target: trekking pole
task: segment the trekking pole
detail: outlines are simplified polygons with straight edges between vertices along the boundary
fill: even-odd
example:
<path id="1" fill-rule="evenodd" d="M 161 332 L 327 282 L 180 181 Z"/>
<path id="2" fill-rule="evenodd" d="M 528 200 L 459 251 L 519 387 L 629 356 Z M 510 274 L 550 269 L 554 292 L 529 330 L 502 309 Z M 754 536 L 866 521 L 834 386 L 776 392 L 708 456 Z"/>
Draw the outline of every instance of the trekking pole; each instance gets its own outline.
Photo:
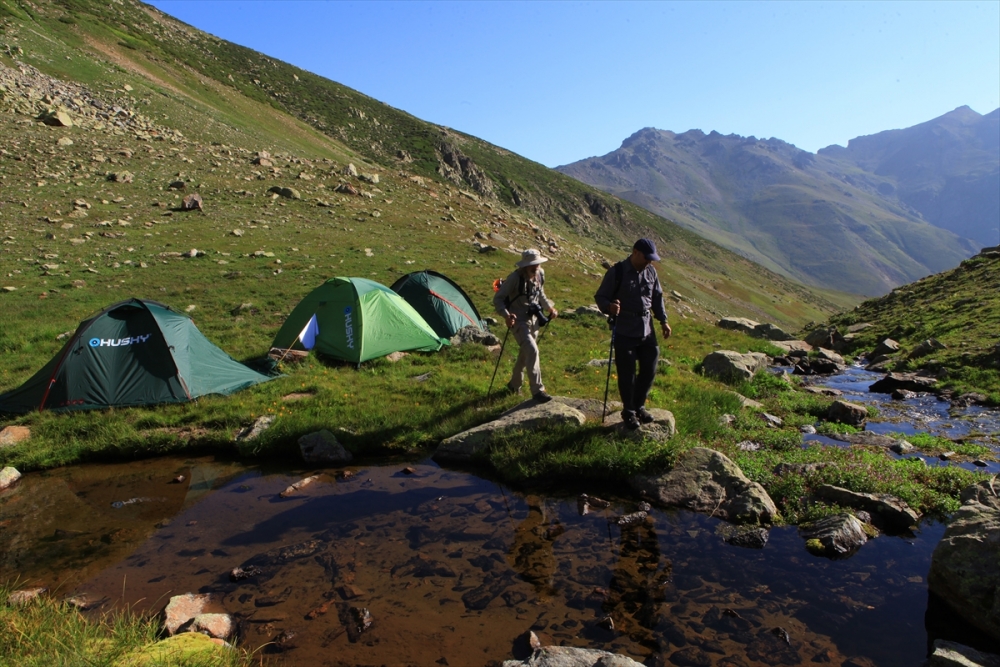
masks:
<path id="1" fill-rule="evenodd" d="M 604 407 L 602 413 L 602 424 L 603 424 L 606 416 L 607 404 L 611 371 L 611 366 L 616 327 L 616 317 L 611 317 L 611 341 L 609 350 L 608 367 L 605 395 L 604 398 Z"/>
<path id="2" fill-rule="evenodd" d="M 494 371 L 488 391 L 487 400 L 489 402 L 491 396 L 491 392 L 492 388 L 498 369 L 499 365 L 505 346 L 508 337 L 510 332 L 510 328 L 508 327 L 503 340 L 499 354 L 497 360 Z"/>

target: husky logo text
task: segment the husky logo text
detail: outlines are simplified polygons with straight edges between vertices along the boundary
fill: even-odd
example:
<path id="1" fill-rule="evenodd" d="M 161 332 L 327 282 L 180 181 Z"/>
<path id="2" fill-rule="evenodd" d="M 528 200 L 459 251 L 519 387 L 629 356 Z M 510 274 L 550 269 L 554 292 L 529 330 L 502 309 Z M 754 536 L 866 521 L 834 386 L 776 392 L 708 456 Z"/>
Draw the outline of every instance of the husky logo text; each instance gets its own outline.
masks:
<path id="1" fill-rule="evenodd" d="M 347 347 L 352 350 L 354 349 L 354 344 L 352 316 L 352 308 L 349 306 L 344 308 L 345 320 L 345 331 Z"/>
<path id="2" fill-rule="evenodd" d="M 134 345 L 144 343 L 149 339 L 151 334 L 147 334 L 115 339 L 106 339 L 94 338 L 90 339 L 89 344 L 92 347 L 118 347 Z"/>

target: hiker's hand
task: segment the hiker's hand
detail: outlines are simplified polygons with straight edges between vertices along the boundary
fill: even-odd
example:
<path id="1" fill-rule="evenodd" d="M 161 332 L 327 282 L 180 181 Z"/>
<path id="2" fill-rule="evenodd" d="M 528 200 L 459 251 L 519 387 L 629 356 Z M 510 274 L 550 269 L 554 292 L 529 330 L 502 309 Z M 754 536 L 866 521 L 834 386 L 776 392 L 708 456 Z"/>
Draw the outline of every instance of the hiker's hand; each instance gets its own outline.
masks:
<path id="1" fill-rule="evenodd" d="M 516 322 L 516 317 L 512 312 L 505 317 L 506 324 L 508 328 L 513 328 Z"/>
<path id="2" fill-rule="evenodd" d="M 558 312 L 554 307 L 550 309 L 549 310 L 549 315 L 550 319 L 554 319 L 558 317 Z"/>
<path id="3" fill-rule="evenodd" d="M 663 321 L 661 324 L 661 328 L 662 334 L 665 339 L 670 337 L 672 332 L 671 328 L 667 322 Z"/>
<path id="4" fill-rule="evenodd" d="M 620 300 L 614 300 L 609 305 L 608 312 L 612 317 L 617 316 L 620 312 Z"/>

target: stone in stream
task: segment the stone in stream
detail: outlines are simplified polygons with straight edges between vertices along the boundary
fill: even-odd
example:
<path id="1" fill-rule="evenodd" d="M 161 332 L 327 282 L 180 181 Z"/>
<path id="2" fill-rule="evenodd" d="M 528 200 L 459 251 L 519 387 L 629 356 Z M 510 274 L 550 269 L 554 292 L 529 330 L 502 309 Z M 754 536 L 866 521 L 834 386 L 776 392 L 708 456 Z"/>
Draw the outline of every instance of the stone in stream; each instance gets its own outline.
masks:
<path id="1" fill-rule="evenodd" d="M 864 424 L 868 416 L 867 409 L 861 405 L 841 400 L 837 400 L 832 403 L 828 409 L 826 417 L 830 421 L 842 423 L 853 426 L 860 426 Z"/>
<path id="2" fill-rule="evenodd" d="M 42 595 L 48 592 L 48 587 L 38 587 L 29 589 L 22 589 L 14 592 L 9 595 L 6 601 L 7 606 L 20 606 L 25 605 L 34 601 Z"/>
<path id="3" fill-rule="evenodd" d="M 289 486 L 282 492 L 278 494 L 280 498 L 287 498 L 293 496 L 296 492 L 318 480 L 320 476 L 316 475 L 313 475 Z"/>
<path id="4" fill-rule="evenodd" d="M 815 490 L 815 496 L 841 506 L 864 510 L 872 516 L 874 523 L 884 530 L 891 532 L 904 532 L 919 522 L 920 514 L 911 508 L 903 501 L 891 495 L 861 493 L 830 485 L 822 485 Z"/>
<path id="5" fill-rule="evenodd" d="M 963 506 L 953 514 L 944 535 L 933 553 L 928 581 L 930 592 L 936 595 L 967 622 L 986 633 L 994 639 L 1000 641 L 1000 569 L 996 568 L 1000 560 L 1000 486 L 994 478 L 965 489 L 962 494 Z"/>
<path id="6" fill-rule="evenodd" d="M 723 454 L 711 449 L 696 447 L 681 455 L 672 470 L 661 475 L 636 475 L 629 480 L 630 486 L 642 495 L 664 506 L 676 506 L 710 514 L 737 523 L 766 524 L 771 523 L 777 515 L 777 509 L 763 487 L 747 478 L 736 464 Z"/>
<path id="7" fill-rule="evenodd" d="M 235 634 L 236 626 L 234 619 L 228 614 L 222 613 L 203 613 L 194 617 L 188 627 L 188 632 L 198 632 L 216 638 L 225 640 L 229 639 Z"/>
<path id="8" fill-rule="evenodd" d="M 505 667 L 642 667 L 642 663 L 637 662 L 626 656 L 597 649 L 589 649 L 564 646 L 544 646 L 535 650 L 530 657 L 524 660 L 505 660 L 500 666 Z"/>
<path id="9" fill-rule="evenodd" d="M 869 386 L 869 392 L 890 394 L 897 389 L 904 389 L 915 392 L 935 392 L 934 386 L 937 382 L 936 378 L 920 376 L 914 373 L 888 373 L 887 375 Z"/>
<path id="10" fill-rule="evenodd" d="M 812 553 L 833 558 L 846 556 L 851 554 L 867 542 L 867 537 L 861 522 L 851 514 L 843 513 L 825 517 L 814 522 L 801 525 L 799 529 L 800 535 L 806 539 L 806 547 Z"/>
<path id="11" fill-rule="evenodd" d="M 353 458 L 351 452 L 345 449 L 333 433 L 326 429 L 300 437 L 298 442 L 303 460 L 307 463 L 321 465 L 340 465 L 350 462 Z"/>
<path id="12" fill-rule="evenodd" d="M 757 549 L 763 549 L 767 542 L 769 537 L 769 532 L 766 528 L 758 526 L 736 526 L 724 524 L 720 524 L 718 531 L 722 536 L 724 541 L 728 544 L 744 548 Z"/>
<path id="13" fill-rule="evenodd" d="M 201 594 L 187 593 L 182 595 L 171 597 L 163 612 L 164 616 L 164 628 L 169 635 L 174 635 L 184 626 L 195 617 L 203 613 L 205 608 L 212 600 L 212 596 L 208 594 Z"/>
<path id="14" fill-rule="evenodd" d="M 925 667 L 1000 667 L 1000 655 L 981 652 L 967 646 L 954 642 L 936 638 L 933 645 L 933 651 Z"/>
<path id="15" fill-rule="evenodd" d="M 230 571 L 229 578 L 231 582 L 235 582 L 261 575 L 263 571 L 258 567 L 251 565 L 246 567 L 237 567 Z"/>
<path id="16" fill-rule="evenodd" d="M 7 489 L 16 483 L 22 476 L 19 471 L 12 467 L 4 467 L 0 472 L 0 491 Z"/>

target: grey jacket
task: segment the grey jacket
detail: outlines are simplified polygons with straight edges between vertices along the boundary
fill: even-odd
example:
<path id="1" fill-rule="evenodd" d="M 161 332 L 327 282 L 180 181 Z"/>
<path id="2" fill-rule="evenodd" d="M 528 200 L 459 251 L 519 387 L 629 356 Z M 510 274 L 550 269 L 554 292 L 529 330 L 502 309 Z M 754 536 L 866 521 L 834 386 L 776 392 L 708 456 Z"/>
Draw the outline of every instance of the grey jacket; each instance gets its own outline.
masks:
<path id="1" fill-rule="evenodd" d="M 655 269 L 651 263 L 640 272 L 636 271 L 628 257 L 607 271 L 595 296 L 595 301 L 601 311 L 608 314 L 611 301 L 618 299 L 622 309 L 617 318 L 616 335 L 643 338 L 653 333 L 652 316 L 662 322 L 667 322 L 667 314 L 664 306 L 662 289 Z M 615 274 L 617 265 L 622 265 L 622 281 L 615 293 Z"/>
<path id="2" fill-rule="evenodd" d="M 514 271 L 505 279 L 500 289 L 494 294 L 493 303 L 496 313 L 505 318 L 508 313 L 513 313 L 519 322 L 526 322 L 529 304 L 538 305 L 544 312 L 554 307 L 554 303 L 546 295 L 544 291 L 544 270 L 539 268 L 536 277 L 536 281 L 531 281 L 526 278 L 520 268 Z"/>

